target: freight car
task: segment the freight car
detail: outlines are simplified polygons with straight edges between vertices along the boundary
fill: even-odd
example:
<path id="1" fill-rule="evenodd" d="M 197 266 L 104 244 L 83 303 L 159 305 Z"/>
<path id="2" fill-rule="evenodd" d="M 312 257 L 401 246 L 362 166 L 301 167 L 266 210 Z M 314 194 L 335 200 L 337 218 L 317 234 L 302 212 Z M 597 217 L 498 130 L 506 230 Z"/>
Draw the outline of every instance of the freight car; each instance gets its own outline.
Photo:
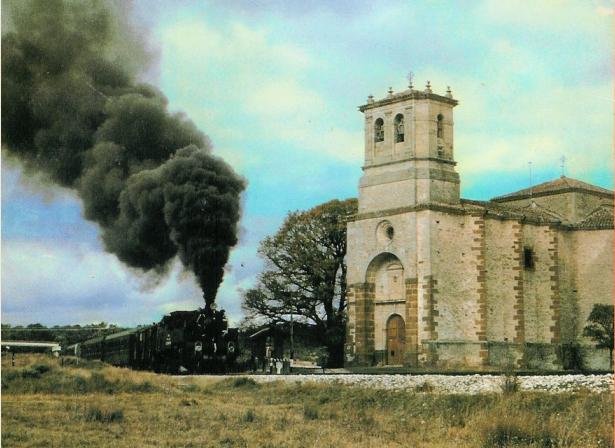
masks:
<path id="1" fill-rule="evenodd" d="M 184 373 L 225 372 L 234 369 L 238 354 L 238 329 L 229 328 L 223 311 L 212 311 L 196 310 L 194 311 L 177 311 L 165 316 L 159 323 L 147 326 L 98 337 L 67 347 L 66 354 L 77 356 L 86 359 L 98 359 L 113 365 L 142 370 L 170 373 Z"/>

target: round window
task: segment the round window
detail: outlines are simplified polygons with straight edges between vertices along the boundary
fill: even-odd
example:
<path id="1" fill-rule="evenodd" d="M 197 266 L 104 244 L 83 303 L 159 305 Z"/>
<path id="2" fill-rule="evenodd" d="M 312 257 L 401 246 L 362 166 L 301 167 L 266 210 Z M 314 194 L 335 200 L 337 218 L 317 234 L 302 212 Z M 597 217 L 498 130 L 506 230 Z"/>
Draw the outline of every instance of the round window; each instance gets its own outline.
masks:
<path id="1" fill-rule="evenodd" d="M 386 228 L 386 235 L 389 240 L 392 240 L 394 235 L 394 228 L 391 226 L 390 226 Z"/>
<path id="2" fill-rule="evenodd" d="M 395 234 L 395 230 L 389 221 L 384 221 L 379 223 L 377 227 L 376 233 L 377 239 L 380 244 L 386 244 L 390 243 L 393 239 Z"/>

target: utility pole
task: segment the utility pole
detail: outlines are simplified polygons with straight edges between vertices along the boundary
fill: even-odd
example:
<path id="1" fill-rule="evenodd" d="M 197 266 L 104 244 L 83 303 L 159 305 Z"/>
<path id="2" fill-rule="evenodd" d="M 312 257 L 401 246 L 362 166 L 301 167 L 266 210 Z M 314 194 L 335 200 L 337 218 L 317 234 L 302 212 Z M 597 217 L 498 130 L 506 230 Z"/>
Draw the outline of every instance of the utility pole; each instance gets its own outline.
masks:
<path id="1" fill-rule="evenodd" d="M 530 161 L 528 162 L 529 168 L 529 175 L 530 193 L 530 199 L 532 195 L 532 187 L 533 189 L 532 180 L 532 162 Z"/>
<path id="2" fill-rule="evenodd" d="M 290 351 L 290 355 L 291 363 L 294 359 L 294 326 L 293 313 L 291 310 L 290 317 L 290 343 L 291 347 Z"/>

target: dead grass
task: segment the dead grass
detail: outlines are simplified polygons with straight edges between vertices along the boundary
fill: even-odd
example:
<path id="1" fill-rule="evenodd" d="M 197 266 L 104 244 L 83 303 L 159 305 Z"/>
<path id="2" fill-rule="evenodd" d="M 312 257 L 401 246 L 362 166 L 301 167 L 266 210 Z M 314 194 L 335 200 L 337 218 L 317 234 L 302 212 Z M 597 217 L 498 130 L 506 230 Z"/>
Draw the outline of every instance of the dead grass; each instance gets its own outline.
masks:
<path id="1" fill-rule="evenodd" d="M 591 394 L 586 391 L 564 394 L 518 392 L 513 394 L 453 395 L 430 394 L 428 386 L 417 392 L 376 391 L 338 385 L 258 384 L 247 378 L 207 379 L 192 377 L 171 377 L 102 366 L 85 366 L 61 368 L 55 359 L 38 356 L 25 360 L 13 368 L 3 360 L 2 431 L 2 446 L 122 447 L 319 447 L 427 447 L 613 447 L 612 394 Z M 85 384 L 83 391 L 74 383 Z"/>

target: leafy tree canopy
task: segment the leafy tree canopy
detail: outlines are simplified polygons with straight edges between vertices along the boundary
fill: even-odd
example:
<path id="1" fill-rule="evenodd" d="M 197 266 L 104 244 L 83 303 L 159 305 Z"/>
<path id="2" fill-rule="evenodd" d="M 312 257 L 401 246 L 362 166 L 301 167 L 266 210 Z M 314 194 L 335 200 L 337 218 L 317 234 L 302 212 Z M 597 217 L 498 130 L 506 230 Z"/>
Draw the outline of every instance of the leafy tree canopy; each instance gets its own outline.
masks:
<path id="1" fill-rule="evenodd" d="M 614 330 L 613 326 L 614 322 L 614 316 L 613 318 L 614 309 L 614 305 L 594 304 L 591 312 L 588 318 L 588 324 L 584 327 L 583 335 L 592 339 L 596 344 L 596 348 L 605 348 L 609 349 L 611 363 L 612 365 L 612 357 L 614 342 Z"/>
<path id="2" fill-rule="evenodd" d="M 305 211 L 290 213 L 276 234 L 263 240 L 260 245 L 259 252 L 266 262 L 266 269 L 260 276 L 256 287 L 244 292 L 243 305 L 249 321 L 265 321 L 270 323 L 287 322 L 293 317 L 316 326 L 322 342 L 329 350 L 329 359 L 332 365 L 342 363 L 345 326 L 346 296 L 346 265 L 344 261 L 346 253 L 346 219 L 357 211 L 357 199 L 349 199 L 342 201 L 334 200 Z"/>

